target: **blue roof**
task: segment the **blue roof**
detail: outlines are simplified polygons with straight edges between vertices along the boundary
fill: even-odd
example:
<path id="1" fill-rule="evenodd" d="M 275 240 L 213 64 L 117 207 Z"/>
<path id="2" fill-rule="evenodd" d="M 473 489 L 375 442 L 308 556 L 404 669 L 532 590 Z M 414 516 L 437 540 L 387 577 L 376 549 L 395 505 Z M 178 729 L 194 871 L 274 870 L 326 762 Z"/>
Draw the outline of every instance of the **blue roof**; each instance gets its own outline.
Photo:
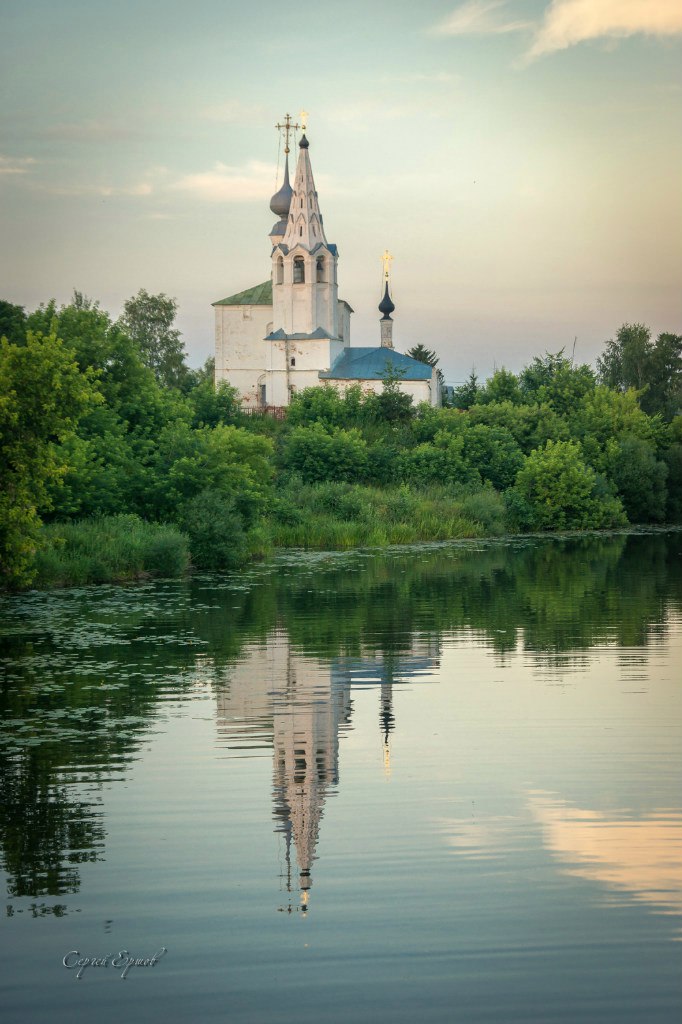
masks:
<path id="1" fill-rule="evenodd" d="M 386 375 L 387 369 L 405 380 L 431 380 L 433 370 L 431 366 L 391 349 L 384 347 L 349 347 L 344 349 L 329 371 L 323 371 L 318 375 L 323 379 L 356 379 L 360 380 L 381 379 Z"/>

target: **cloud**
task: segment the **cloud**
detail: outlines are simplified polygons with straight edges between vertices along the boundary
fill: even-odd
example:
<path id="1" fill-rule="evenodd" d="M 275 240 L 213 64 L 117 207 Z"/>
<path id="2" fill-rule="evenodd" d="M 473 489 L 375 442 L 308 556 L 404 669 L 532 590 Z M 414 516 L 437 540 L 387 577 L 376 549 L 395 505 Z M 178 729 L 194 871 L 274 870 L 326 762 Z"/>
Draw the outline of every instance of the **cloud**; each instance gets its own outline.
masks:
<path id="1" fill-rule="evenodd" d="M 276 189 L 273 165 L 257 161 L 251 161 L 243 167 L 236 167 L 218 163 L 211 170 L 187 175 L 182 177 L 170 187 L 190 193 L 201 199 L 221 202 L 262 201 L 269 198 Z"/>
<path id="2" fill-rule="evenodd" d="M 37 162 L 35 158 L 29 157 L 13 158 L 0 155 L 0 175 L 20 175 L 27 174 Z"/>
<path id="3" fill-rule="evenodd" d="M 530 22 L 505 18 L 503 9 L 507 7 L 507 0 L 470 0 L 457 8 L 441 22 L 430 29 L 433 34 L 449 36 L 503 34 L 525 30 L 532 26 Z"/>
<path id="4" fill-rule="evenodd" d="M 548 54 L 556 52 L 589 40 L 609 38 L 620 38 L 640 34 L 662 37 L 682 34 L 682 3 L 678 0 L 553 0 L 545 13 L 544 19 L 537 31 L 532 44 L 525 57 L 526 61 Z"/>
<path id="5" fill-rule="evenodd" d="M 70 197 L 85 196 L 96 196 L 105 198 L 125 196 L 138 197 L 147 197 L 153 193 L 153 188 L 147 181 L 127 186 L 117 186 L 106 184 L 91 184 L 87 183 L 74 185 L 56 185 L 36 186 L 39 190 L 51 195 Z"/>

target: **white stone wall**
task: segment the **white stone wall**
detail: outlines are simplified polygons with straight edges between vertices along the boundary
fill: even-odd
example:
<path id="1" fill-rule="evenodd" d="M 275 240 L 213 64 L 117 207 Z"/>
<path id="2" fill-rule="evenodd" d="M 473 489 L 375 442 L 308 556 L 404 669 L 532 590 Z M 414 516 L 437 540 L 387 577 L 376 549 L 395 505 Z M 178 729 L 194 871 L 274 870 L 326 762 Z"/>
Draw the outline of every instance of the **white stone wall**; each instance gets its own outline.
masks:
<path id="1" fill-rule="evenodd" d="M 341 339 L 343 343 L 342 347 L 346 347 L 350 345 L 350 325 L 351 309 L 346 301 L 338 299 L 338 335 Z"/>
<path id="2" fill-rule="evenodd" d="M 438 388 L 434 389 L 432 381 L 425 380 L 411 381 L 402 380 L 400 384 L 400 390 L 407 394 L 412 396 L 415 405 L 424 402 L 434 406 L 441 403 L 434 401 Z M 383 389 L 383 380 L 333 380 L 323 379 L 320 384 L 328 383 L 337 388 L 343 395 L 349 388 L 360 384 L 363 392 L 379 394 Z"/>
<path id="3" fill-rule="evenodd" d="M 257 305 L 249 306 L 219 306 L 215 308 L 215 344 L 216 361 L 215 376 L 216 384 L 225 381 L 238 389 L 245 405 L 259 405 L 259 386 L 263 381 L 270 343 L 263 340 L 272 329 L 273 311 L 272 306 Z"/>

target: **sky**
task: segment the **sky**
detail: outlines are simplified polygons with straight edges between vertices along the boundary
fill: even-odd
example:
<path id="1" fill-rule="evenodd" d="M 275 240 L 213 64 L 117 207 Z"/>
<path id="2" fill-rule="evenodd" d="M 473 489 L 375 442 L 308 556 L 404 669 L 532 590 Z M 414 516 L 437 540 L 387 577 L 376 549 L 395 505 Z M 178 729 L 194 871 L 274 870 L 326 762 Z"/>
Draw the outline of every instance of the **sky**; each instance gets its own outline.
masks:
<path id="1" fill-rule="evenodd" d="M 391 251 L 396 349 L 422 343 L 437 352 L 448 382 L 462 382 L 473 368 L 484 379 L 498 366 L 518 371 L 536 355 L 565 349 L 581 362 L 593 362 L 623 322 L 644 322 L 655 333 L 682 329 L 682 0 L 420 0 L 345 0 L 344 5 L 305 0 L 290 5 L 268 0 L 251 5 L 231 0 L 106 0 L 0 0 L 0 297 L 31 309 L 51 298 L 65 304 L 77 288 L 118 317 L 126 300 L 141 289 L 175 296 L 190 365 L 199 365 L 213 352 L 213 302 L 270 277 L 270 200 L 282 171 L 276 122 L 306 109 L 311 158 L 328 240 L 339 245 L 339 295 L 353 306 L 351 344 L 378 345 L 382 252 Z"/>

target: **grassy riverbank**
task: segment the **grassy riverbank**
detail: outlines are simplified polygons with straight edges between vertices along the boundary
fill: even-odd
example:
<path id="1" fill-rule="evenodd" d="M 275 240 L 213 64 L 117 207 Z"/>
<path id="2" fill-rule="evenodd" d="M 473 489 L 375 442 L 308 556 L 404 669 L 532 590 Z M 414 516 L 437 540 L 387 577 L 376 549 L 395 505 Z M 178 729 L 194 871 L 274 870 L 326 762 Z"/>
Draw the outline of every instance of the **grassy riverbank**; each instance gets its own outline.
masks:
<path id="1" fill-rule="evenodd" d="M 236 532 L 234 516 L 224 518 L 221 544 L 241 554 L 235 563 L 266 557 L 278 548 L 300 548 L 314 550 L 343 550 L 427 541 L 497 536 L 507 531 L 503 497 L 491 489 L 457 490 L 434 487 L 418 492 L 407 487 L 379 488 L 338 482 L 285 488 L 274 499 L 266 517 L 249 533 Z M 206 536 L 198 537 L 195 522 L 189 535 L 174 526 L 146 522 L 133 515 L 96 517 L 43 527 L 35 561 L 36 574 L 31 586 L 40 588 L 104 582 L 122 582 L 153 577 L 180 577 L 194 567 L 212 569 L 211 560 L 205 554 Z M 220 534 L 220 521 L 213 520 L 211 533 Z"/>
<path id="2" fill-rule="evenodd" d="M 183 575 L 188 569 L 190 562 L 188 538 L 173 526 L 145 522 L 135 515 L 99 516 L 75 522 L 49 525 L 43 528 L 40 547 L 35 556 L 36 575 L 33 587 L 68 586 L 107 582 L 123 582 L 154 577 L 175 577 Z"/>

